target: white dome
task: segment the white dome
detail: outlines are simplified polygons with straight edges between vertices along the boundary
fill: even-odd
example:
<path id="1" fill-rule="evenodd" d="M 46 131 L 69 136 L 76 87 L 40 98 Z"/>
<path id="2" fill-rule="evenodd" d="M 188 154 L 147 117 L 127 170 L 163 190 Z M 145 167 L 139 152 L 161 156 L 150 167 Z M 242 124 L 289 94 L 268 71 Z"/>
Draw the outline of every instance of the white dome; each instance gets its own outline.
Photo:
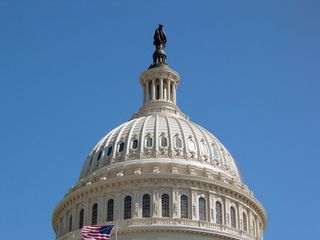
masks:
<path id="1" fill-rule="evenodd" d="M 141 74 L 140 83 L 143 89 L 143 104 L 139 111 L 133 115 L 131 120 L 114 129 L 101 139 L 88 156 L 81 172 L 79 181 L 66 194 L 53 212 L 52 223 L 58 240 L 75 240 L 81 238 L 81 228 L 85 225 L 117 225 L 118 240 L 166 240 L 179 239 L 189 240 L 193 239 L 202 240 L 217 239 L 262 240 L 267 220 L 265 210 L 242 181 L 239 171 L 234 160 L 226 148 L 207 130 L 191 121 L 176 105 L 176 90 L 180 80 L 179 75 L 166 65 L 166 55 L 162 49 L 163 45 L 158 45 L 153 56 L 153 63 L 148 70 Z"/>
<path id="2" fill-rule="evenodd" d="M 178 116 L 150 116 L 146 117 L 140 117 L 125 123 L 114 129 L 101 139 L 89 155 L 85 163 L 80 177 L 83 178 L 94 173 L 99 170 L 110 167 L 110 165 L 133 161 L 139 161 L 143 159 L 156 162 L 155 158 L 166 159 L 175 159 L 175 163 L 185 164 L 186 165 L 204 168 L 213 173 L 222 173 L 230 177 L 233 177 L 241 181 L 239 172 L 235 162 L 226 148 L 210 133 L 202 127 L 188 120 Z"/>

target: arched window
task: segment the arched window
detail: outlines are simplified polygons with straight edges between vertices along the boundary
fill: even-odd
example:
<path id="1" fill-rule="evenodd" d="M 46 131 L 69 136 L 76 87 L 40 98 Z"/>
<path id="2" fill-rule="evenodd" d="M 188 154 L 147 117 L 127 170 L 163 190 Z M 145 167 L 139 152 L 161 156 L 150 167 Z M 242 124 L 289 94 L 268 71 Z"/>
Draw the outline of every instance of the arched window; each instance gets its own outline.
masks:
<path id="1" fill-rule="evenodd" d="M 162 212 L 162 217 L 169 217 L 169 195 L 167 194 L 163 194 L 161 198 Z"/>
<path id="2" fill-rule="evenodd" d="M 201 197 L 200 199 L 199 197 L 199 220 L 201 220 L 205 221 L 206 219 L 206 201 L 205 199 Z"/>
<path id="3" fill-rule="evenodd" d="M 101 150 L 98 154 L 97 159 L 97 161 L 99 161 L 102 155 L 102 151 Z"/>
<path id="4" fill-rule="evenodd" d="M 84 222 L 84 209 L 81 209 L 79 215 L 79 228 L 80 230 L 83 226 Z"/>
<path id="5" fill-rule="evenodd" d="M 209 154 L 208 148 L 205 142 L 202 142 L 201 149 L 202 147 L 202 153 L 206 156 L 210 155 Z"/>
<path id="6" fill-rule="evenodd" d="M 245 212 L 243 212 L 243 230 L 246 231 L 247 231 L 247 216 Z"/>
<path id="7" fill-rule="evenodd" d="M 163 147 L 167 147 L 168 145 L 168 139 L 164 136 L 163 135 L 160 139 L 160 146 Z"/>
<path id="8" fill-rule="evenodd" d="M 106 155 L 109 156 L 111 155 L 113 147 L 111 146 L 110 145 L 107 149 L 107 151 Z"/>
<path id="9" fill-rule="evenodd" d="M 93 160 L 93 156 L 92 156 L 89 163 L 89 168 L 91 165 Z"/>
<path id="10" fill-rule="evenodd" d="M 196 146 L 195 142 L 191 139 L 189 139 L 188 144 L 189 149 L 191 152 L 195 152 L 196 150 Z"/>
<path id="11" fill-rule="evenodd" d="M 181 200 L 180 207 L 181 214 L 181 218 L 188 218 L 188 197 L 186 195 L 182 195 L 180 199 Z"/>
<path id="12" fill-rule="evenodd" d="M 221 203 L 217 201 L 216 204 L 216 223 L 218 224 L 222 224 L 222 205 Z"/>
<path id="13" fill-rule="evenodd" d="M 118 145 L 118 152 L 122 152 L 124 149 L 125 144 L 126 143 L 122 142 Z"/>
<path id="14" fill-rule="evenodd" d="M 96 202 L 92 207 L 92 225 L 96 225 L 97 223 L 98 206 L 98 205 Z"/>
<path id="15" fill-rule="evenodd" d="M 236 227 L 236 215 L 234 207 L 230 207 L 230 213 L 231 227 L 237 228 Z"/>
<path id="16" fill-rule="evenodd" d="M 138 140 L 137 139 L 133 139 L 132 142 L 131 148 L 133 149 L 137 149 L 138 147 Z"/>
<path id="17" fill-rule="evenodd" d="M 70 233 L 72 230 L 72 215 L 70 215 L 69 218 L 69 226 L 68 229 Z"/>
<path id="18" fill-rule="evenodd" d="M 109 199 L 107 203 L 107 221 L 113 221 L 114 209 L 114 201 L 113 199 Z"/>
<path id="19" fill-rule="evenodd" d="M 131 217 L 131 211 L 132 205 L 131 207 L 132 203 L 131 196 L 126 196 L 124 200 L 124 219 L 130 219 Z"/>
<path id="20" fill-rule="evenodd" d="M 142 214 L 143 217 L 150 217 L 150 195 L 146 194 L 144 196 L 143 194 L 143 199 Z"/>
<path id="21" fill-rule="evenodd" d="M 147 148 L 151 148 L 153 145 L 153 139 L 151 137 L 147 137 L 146 142 L 146 146 Z"/>
<path id="22" fill-rule="evenodd" d="M 216 145 L 212 145 L 213 151 L 213 155 L 215 159 L 219 160 L 220 158 L 220 154 L 218 148 L 217 149 Z"/>
<path id="23" fill-rule="evenodd" d="M 180 137 L 175 137 L 175 147 L 179 149 L 182 148 L 182 141 Z"/>

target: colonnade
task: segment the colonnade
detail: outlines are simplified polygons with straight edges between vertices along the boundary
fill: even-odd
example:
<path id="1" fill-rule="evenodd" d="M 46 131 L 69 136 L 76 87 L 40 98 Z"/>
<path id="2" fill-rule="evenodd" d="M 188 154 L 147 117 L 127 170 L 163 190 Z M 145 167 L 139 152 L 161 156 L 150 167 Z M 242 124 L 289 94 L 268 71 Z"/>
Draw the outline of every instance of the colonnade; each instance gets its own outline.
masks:
<path id="1" fill-rule="evenodd" d="M 112 218 L 115 222 L 124 220 L 125 204 L 124 199 L 130 196 L 130 219 L 147 219 L 143 217 L 143 196 L 148 194 L 150 203 L 148 205 L 150 215 L 146 218 L 160 218 L 169 217 L 173 221 L 178 218 L 180 222 L 186 220 L 185 224 L 191 224 L 190 220 L 207 222 L 230 227 L 246 232 L 254 236 L 260 236 L 261 232 L 261 224 L 257 214 L 252 211 L 249 207 L 226 198 L 207 192 L 200 192 L 189 190 L 168 189 L 158 190 L 145 189 L 142 192 L 136 191 L 126 193 L 122 192 L 107 194 L 94 198 L 71 207 L 60 219 L 57 230 L 59 237 L 68 232 L 79 229 L 83 225 L 91 225 L 94 213 L 93 206 L 97 205 L 96 217 L 99 224 L 106 223 L 109 209 L 108 201 L 112 199 L 114 204 L 112 207 Z M 163 214 L 164 208 L 162 199 L 164 194 L 168 196 L 168 216 Z M 182 196 L 184 196 L 186 202 L 185 217 L 182 214 Z M 204 211 L 201 216 L 200 198 L 204 203 Z M 217 203 L 220 203 L 220 209 L 218 213 Z M 234 208 L 234 215 L 232 218 L 231 209 Z M 234 216 L 234 226 L 232 226 L 232 219 Z M 80 216 L 83 210 L 83 217 Z"/>
<path id="2" fill-rule="evenodd" d="M 174 80 L 167 78 L 161 78 L 159 79 L 152 79 L 148 80 L 143 84 L 144 96 L 144 103 L 151 101 L 159 100 L 162 101 L 168 101 L 173 103 L 176 104 L 176 84 Z"/>

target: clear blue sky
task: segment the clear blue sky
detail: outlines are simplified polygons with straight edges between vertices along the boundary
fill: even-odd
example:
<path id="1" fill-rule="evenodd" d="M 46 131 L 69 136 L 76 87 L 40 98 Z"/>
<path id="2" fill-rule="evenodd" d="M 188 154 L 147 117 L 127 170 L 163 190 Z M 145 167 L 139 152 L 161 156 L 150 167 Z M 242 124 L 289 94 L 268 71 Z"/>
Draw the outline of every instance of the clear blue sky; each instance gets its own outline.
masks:
<path id="1" fill-rule="evenodd" d="M 192 120 L 208 129 L 224 143 L 237 161 L 245 182 L 266 208 L 269 220 L 264 239 L 279 240 L 317 239 L 320 226 L 320 176 L 320 142 L 320 93 L 320 26 L 319 1 L 293 0 L 284 1 L 274 0 L 168 1 L 130 1 L 80 0 L 28 1 L 0 0 L 0 147 L 1 151 L 0 198 L 0 219 L 1 239 L 53 239 L 54 235 L 51 227 L 51 216 L 53 209 L 70 187 L 76 182 L 86 156 L 99 139 L 112 129 L 129 118 L 141 105 L 142 95 L 138 80 L 139 74 L 149 66 L 153 50 L 152 39 L 154 30 L 160 22 L 165 26 L 168 42 L 166 50 L 170 66 L 180 73 L 182 79 L 178 91 L 178 105 Z"/>

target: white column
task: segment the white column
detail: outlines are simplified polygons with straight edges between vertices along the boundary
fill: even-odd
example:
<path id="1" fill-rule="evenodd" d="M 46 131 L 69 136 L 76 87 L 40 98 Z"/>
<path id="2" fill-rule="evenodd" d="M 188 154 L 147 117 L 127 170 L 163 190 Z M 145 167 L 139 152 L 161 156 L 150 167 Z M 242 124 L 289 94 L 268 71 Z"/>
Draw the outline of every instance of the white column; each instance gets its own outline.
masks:
<path id="1" fill-rule="evenodd" d="M 227 214 L 227 202 L 225 198 L 223 200 L 223 205 L 224 209 L 223 214 L 223 223 L 224 225 L 228 225 L 228 221 L 227 216 L 228 212 Z"/>
<path id="2" fill-rule="evenodd" d="M 152 216 L 155 217 L 159 217 L 160 209 L 160 202 L 158 190 L 153 190 L 153 199 L 152 197 L 153 203 L 153 212 Z"/>
<path id="3" fill-rule="evenodd" d="M 208 197 L 209 205 L 209 222 L 214 222 L 214 196 L 213 196 L 209 194 L 209 199 Z"/>
<path id="4" fill-rule="evenodd" d="M 152 95 L 151 93 L 152 99 L 150 100 L 155 100 L 155 79 L 152 79 Z"/>
<path id="5" fill-rule="evenodd" d="M 121 199 L 121 195 L 120 193 L 116 193 L 116 196 L 114 200 L 114 221 L 118 221 L 122 219 L 124 217 L 122 216 L 123 212 L 122 210 L 123 204 L 123 200 Z"/>
<path id="6" fill-rule="evenodd" d="M 168 78 L 167 81 L 167 100 L 170 101 L 171 101 L 170 85 L 170 81 Z"/>
<path id="7" fill-rule="evenodd" d="M 163 80 L 161 77 L 160 82 L 160 100 L 163 100 Z"/>
<path id="8" fill-rule="evenodd" d="M 133 199 L 132 199 L 133 201 L 132 218 L 139 218 L 141 216 L 140 211 L 140 200 L 139 198 L 140 196 L 138 191 L 135 191 L 133 195 Z"/>
<path id="9" fill-rule="evenodd" d="M 167 100 L 167 85 L 165 81 L 164 83 L 163 92 L 164 90 L 163 95 L 163 99 L 166 100 Z"/>
<path id="10" fill-rule="evenodd" d="M 176 103 L 176 85 L 177 84 L 173 83 L 172 88 L 172 93 L 173 97 L 172 95 L 173 101 L 173 103 L 177 104 Z"/>
<path id="11" fill-rule="evenodd" d="M 77 229 L 78 218 L 77 213 L 78 211 L 74 206 L 71 211 L 72 215 L 72 225 L 71 229 L 72 231 Z"/>
<path id="12" fill-rule="evenodd" d="M 98 224 L 103 222 L 105 221 L 104 216 L 105 216 L 104 212 L 105 214 L 104 207 L 104 203 L 103 199 L 104 200 L 102 196 L 100 198 L 99 196 L 98 203 L 98 211 L 97 222 Z"/>
<path id="13" fill-rule="evenodd" d="M 191 194 L 191 207 L 192 205 L 191 218 L 193 220 L 200 220 L 197 218 L 198 214 L 197 213 L 198 207 L 197 194 L 196 193 L 192 191 Z"/>
<path id="14" fill-rule="evenodd" d="M 177 189 L 174 189 L 172 192 L 172 199 L 173 197 L 172 201 L 173 205 L 172 206 L 173 211 L 172 212 L 172 217 L 175 218 L 179 218 L 179 214 L 180 216 L 179 211 L 180 213 L 179 208 L 178 202 L 179 198 L 179 194 Z"/>
<path id="15" fill-rule="evenodd" d="M 85 204 L 84 209 L 84 218 L 83 225 L 91 225 L 90 221 L 91 217 L 90 214 L 91 216 L 91 211 L 89 206 L 90 206 L 89 202 L 88 200 Z"/>

